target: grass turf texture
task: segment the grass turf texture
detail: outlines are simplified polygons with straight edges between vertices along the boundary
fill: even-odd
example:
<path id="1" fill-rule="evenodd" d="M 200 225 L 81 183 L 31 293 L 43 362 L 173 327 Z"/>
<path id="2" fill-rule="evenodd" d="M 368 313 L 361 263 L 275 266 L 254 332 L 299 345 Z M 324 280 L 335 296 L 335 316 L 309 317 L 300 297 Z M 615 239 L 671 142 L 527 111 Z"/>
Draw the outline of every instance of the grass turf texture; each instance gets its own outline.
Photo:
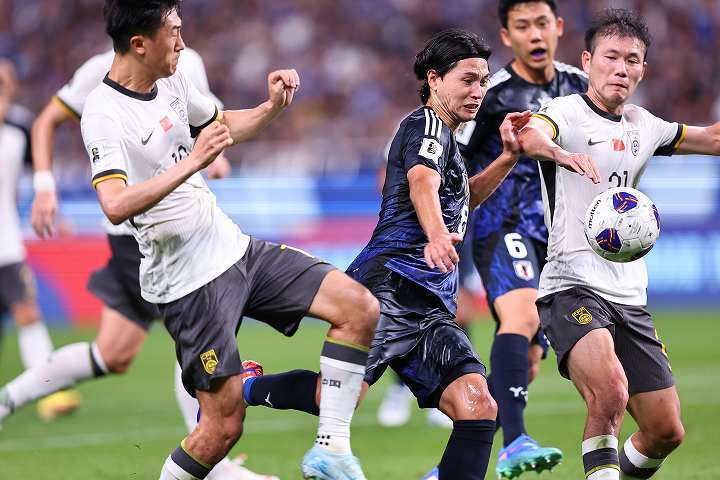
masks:
<path id="1" fill-rule="evenodd" d="M 155 479 L 166 455 L 174 449 L 185 434 L 172 389 L 174 351 L 168 335 L 158 324 L 149 336 L 142 351 L 128 374 L 80 385 L 85 402 L 77 412 L 48 424 L 38 419 L 34 406 L 29 406 L 4 422 L 0 435 L 0 478 L 45 479 Z M 717 432 L 720 428 L 720 350 L 717 346 L 718 312 L 657 314 L 657 329 L 667 345 L 680 390 L 687 438 L 655 478 L 692 480 L 720 478 L 720 464 L 716 463 Z M 418 479 L 438 462 L 450 431 L 429 427 L 417 408 L 409 425 L 389 430 L 376 425 L 376 410 L 389 379 L 389 374 L 373 388 L 354 418 L 353 445 L 369 479 Z M 566 459 L 553 473 L 527 473 L 519 478 L 564 480 L 583 478 L 581 457 L 579 453 L 585 408 L 571 384 L 558 376 L 553 357 L 544 363 L 539 379 L 531 387 L 526 427 L 541 444 L 563 449 Z M 232 453 L 249 453 L 248 467 L 280 476 L 283 480 L 300 479 L 299 461 L 315 439 L 316 419 L 297 412 L 283 412 L 257 407 L 249 409 L 244 435 Z M 262 361 L 268 373 L 297 368 L 316 369 L 324 328 L 317 322 L 307 322 L 294 339 L 286 339 L 267 327 L 248 321 L 239 334 L 241 356 Z M 0 352 L 0 382 L 4 384 L 20 371 L 16 337 L 7 331 Z M 492 324 L 486 321 L 476 324 L 474 340 L 483 358 L 488 358 Z M 55 346 L 93 338 L 90 331 L 52 330 Z M 495 458 L 502 439 L 497 436 L 487 479 L 494 478 Z M 624 426 L 621 443 L 635 427 L 628 415 Z"/>

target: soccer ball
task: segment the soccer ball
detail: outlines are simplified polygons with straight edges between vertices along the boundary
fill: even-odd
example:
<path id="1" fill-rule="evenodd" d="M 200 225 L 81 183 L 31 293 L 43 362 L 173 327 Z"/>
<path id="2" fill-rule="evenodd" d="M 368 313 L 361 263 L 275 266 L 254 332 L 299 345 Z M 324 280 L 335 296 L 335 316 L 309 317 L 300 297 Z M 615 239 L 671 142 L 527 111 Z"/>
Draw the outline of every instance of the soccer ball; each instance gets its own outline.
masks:
<path id="1" fill-rule="evenodd" d="M 615 262 L 629 262 L 639 259 L 649 252 L 654 245 L 659 235 L 660 225 L 658 210 L 650 199 L 644 194 L 636 189 L 625 187 L 609 189 L 595 197 L 587 210 L 585 218 L 585 235 L 591 247 L 597 254 L 606 259 Z"/>

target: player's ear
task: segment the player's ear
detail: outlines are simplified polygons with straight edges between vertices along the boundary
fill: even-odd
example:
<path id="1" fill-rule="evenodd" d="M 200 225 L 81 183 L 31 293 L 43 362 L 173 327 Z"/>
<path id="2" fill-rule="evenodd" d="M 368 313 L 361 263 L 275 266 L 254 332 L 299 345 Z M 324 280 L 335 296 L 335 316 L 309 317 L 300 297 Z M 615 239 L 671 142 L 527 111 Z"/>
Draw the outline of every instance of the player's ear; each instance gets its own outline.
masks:
<path id="1" fill-rule="evenodd" d="M 131 37 L 129 42 L 130 44 L 130 50 L 140 55 L 144 55 L 146 51 L 144 43 L 145 38 L 140 35 L 136 35 Z"/>
<path id="2" fill-rule="evenodd" d="M 581 61 L 584 72 L 589 75 L 590 73 L 590 65 L 592 54 L 592 53 L 586 50 L 582 52 L 581 57 Z"/>
<path id="3" fill-rule="evenodd" d="M 504 45 L 505 46 L 509 48 L 512 46 L 510 36 L 508 29 L 504 27 L 500 29 L 500 34 L 501 40 Z"/>
<path id="4" fill-rule="evenodd" d="M 435 69 L 430 69 L 427 73 L 427 81 L 431 91 L 436 89 L 440 78 L 440 77 Z"/>
<path id="5" fill-rule="evenodd" d="M 564 32 L 564 19 L 561 17 L 557 17 L 556 20 L 556 29 L 558 38 L 563 36 Z"/>

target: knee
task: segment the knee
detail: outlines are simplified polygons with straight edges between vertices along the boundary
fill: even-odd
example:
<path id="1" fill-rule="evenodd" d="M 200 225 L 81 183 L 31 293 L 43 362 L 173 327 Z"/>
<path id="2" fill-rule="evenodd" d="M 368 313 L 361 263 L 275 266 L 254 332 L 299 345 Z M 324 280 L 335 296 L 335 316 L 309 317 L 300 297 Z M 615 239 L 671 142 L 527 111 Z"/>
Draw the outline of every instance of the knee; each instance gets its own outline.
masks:
<path id="1" fill-rule="evenodd" d="M 587 403 L 589 414 L 605 418 L 616 419 L 622 417 L 626 408 L 629 396 L 626 384 L 619 379 L 597 389 L 592 389 L 584 395 Z"/>
<path id="2" fill-rule="evenodd" d="M 483 420 L 487 419 L 494 420 L 497 418 L 497 404 L 485 385 L 473 382 L 467 384 L 464 392 L 453 401 L 452 409 L 455 415 L 450 415 L 453 420 Z"/>
<path id="3" fill-rule="evenodd" d="M 350 327 L 358 331 L 374 333 L 376 325 L 380 315 L 380 306 L 378 300 L 364 287 L 358 284 L 351 297 L 353 299 L 349 314 L 346 319 Z"/>
<path id="4" fill-rule="evenodd" d="M 685 431 L 684 427 L 678 418 L 675 422 L 662 422 L 658 424 L 656 429 L 648 433 L 651 440 L 654 444 L 656 449 L 660 452 L 666 455 L 676 449 L 682 442 L 685 436 Z"/>
<path id="5" fill-rule="evenodd" d="M 239 416 L 227 417 L 223 420 L 219 434 L 219 438 L 224 452 L 228 452 L 242 436 L 243 430 L 243 418 Z"/>
<path id="6" fill-rule="evenodd" d="M 109 372 L 113 374 L 123 374 L 127 372 L 132 364 L 135 356 L 132 352 L 114 351 L 104 352 L 100 351 L 104 362 Z"/>

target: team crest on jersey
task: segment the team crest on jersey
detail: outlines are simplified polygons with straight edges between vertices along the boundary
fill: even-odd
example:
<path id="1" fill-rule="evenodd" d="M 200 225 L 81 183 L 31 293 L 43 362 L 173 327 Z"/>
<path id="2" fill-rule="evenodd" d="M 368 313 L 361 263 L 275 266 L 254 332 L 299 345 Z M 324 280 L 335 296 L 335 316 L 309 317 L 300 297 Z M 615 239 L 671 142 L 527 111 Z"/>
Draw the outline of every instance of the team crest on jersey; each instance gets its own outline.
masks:
<path id="1" fill-rule="evenodd" d="M 586 307 L 581 307 L 572 313 L 573 318 L 576 320 L 578 324 L 583 325 L 589 324 L 592 320 L 592 314 L 588 311 Z"/>
<path id="2" fill-rule="evenodd" d="M 216 370 L 219 361 L 214 349 L 212 349 L 200 355 L 200 359 L 205 370 L 208 374 L 212 375 Z"/>
<path id="3" fill-rule="evenodd" d="M 535 275 L 532 263 L 527 260 L 518 260 L 513 262 L 513 266 L 515 271 L 516 276 L 521 279 L 527 281 L 534 279 Z"/>
<path id="4" fill-rule="evenodd" d="M 171 108 L 175 111 L 181 121 L 188 124 L 188 118 L 185 106 L 180 99 L 176 97 L 170 104 Z"/>
<path id="5" fill-rule="evenodd" d="M 436 164 L 439 163 L 439 159 L 443 152 L 443 146 L 435 139 L 427 138 L 423 138 L 422 144 L 418 153 L 421 156 L 431 160 L 435 162 Z"/>
<path id="6" fill-rule="evenodd" d="M 639 131 L 635 130 L 636 131 L 628 131 L 628 135 L 631 147 L 631 152 L 634 156 L 638 156 L 640 148 L 639 137 Z"/>

